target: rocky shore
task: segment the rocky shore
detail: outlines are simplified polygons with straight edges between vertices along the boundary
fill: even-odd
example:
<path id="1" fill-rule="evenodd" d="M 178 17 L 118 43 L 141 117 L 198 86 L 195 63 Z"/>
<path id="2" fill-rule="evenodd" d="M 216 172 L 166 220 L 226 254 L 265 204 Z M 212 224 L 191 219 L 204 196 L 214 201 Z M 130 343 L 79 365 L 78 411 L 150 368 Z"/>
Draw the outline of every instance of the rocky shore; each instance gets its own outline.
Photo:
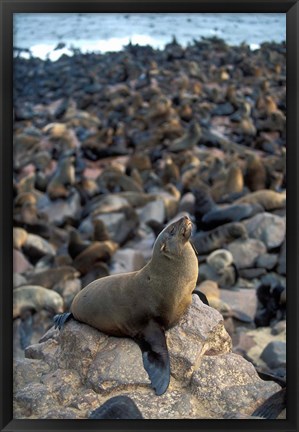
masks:
<path id="1" fill-rule="evenodd" d="M 13 179 L 14 201 L 14 308 L 15 418 L 83 418 L 113 395 L 130 395 L 145 418 L 215 418 L 250 416 L 261 403 L 280 389 L 278 384 L 260 379 L 255 369 L 285 383 L 286 375 L 286 97 L 285 44 L 266 43 L 253 52 L 245 45 L 232 47 L 215 38 L 196 41 L 185 49 L 174 40 L 162 50 L 129 45 L 123 51 L 104 54 L 82 54 L 76 51 L 72 57 L 63 56 L 55 62 L 15 57 L 14 62 L 14 160 Z M 205 293 L 211 307 L 203 305 L 196 295 L 185 320 L 168 333 L 172 371 L 172 380 L 168 396 L 153 397 L 140 362 L 140 373 L 132 374 L 132 364 L 139 368 L 140 354 L 132 342 L 108 337 L 88 327 L 70 322 L 61 334 L 53 330 L 53 315 L 68 310 L 75 294 L 94 279 L 117 273 L 137 270 L 143 267 L 150 257 L 155 237 L 168 221 L 186 212 L 194 222 L 193 243 L 198 254 L 199 272 L 196 290 Z M 49 394 L 46 405 L 40 406 L 42 395 Z M 222 380 L 222 373 L 229 368 L 234 372 Z M 108 362 L 113 362 L 115 369 L 104 370 Z M 72 395 L 76 390 L 81 396 L 75 400 Z M 57 391 L 62 380 L 64 391 Z M 218 341 L 215 331 L 222 335 Z M 210 323 L 207 329 L 203 321 Z"/>

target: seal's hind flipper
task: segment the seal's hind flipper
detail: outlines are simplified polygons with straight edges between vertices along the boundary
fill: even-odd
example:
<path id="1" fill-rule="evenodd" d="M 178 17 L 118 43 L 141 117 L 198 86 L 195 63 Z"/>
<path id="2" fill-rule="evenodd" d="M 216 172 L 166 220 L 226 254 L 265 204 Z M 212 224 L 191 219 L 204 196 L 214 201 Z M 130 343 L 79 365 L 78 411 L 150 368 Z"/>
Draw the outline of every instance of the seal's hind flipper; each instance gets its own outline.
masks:
<path id="1" fill-rule="evenodd" d="M 55 324 L 55 328 L 59 327 L 59 331 L 63 326 L 69 319 L 73 317 L 73 314 L 71 313 L 65 313 L 61 314 L 55 315 L 53 319 Z"/>
<path id="2" fill-rule="evenodd" d="M 151 320 L 143 330 L 137 339 L 135 339 L 141 349 L 144 367 L 148 374 L 152 385 L 157 395 L 161 395 L 168 389 L 170 378 L 170 363 L 164 330 L 162 328 L 157 322 Z"/>
<path id="3" fill-rule="evenodd" d="M 286 388 L 283 388 L 283 389 L 279 391 L 274 394 L 269 398 L 259 407 L 252 413 L 252 416 L 257 416 L 262 417 L 266 419 L 276 419 L 281 412 L 282 410 L 286 408 Z"/>

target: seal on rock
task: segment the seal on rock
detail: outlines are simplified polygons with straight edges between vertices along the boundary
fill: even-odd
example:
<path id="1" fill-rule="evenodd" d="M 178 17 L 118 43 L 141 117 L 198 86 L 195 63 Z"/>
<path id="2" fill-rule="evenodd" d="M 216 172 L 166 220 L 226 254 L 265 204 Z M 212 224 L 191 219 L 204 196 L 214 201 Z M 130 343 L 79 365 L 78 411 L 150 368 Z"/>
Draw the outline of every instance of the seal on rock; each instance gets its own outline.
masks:
<path id="1" fill-rule="evenodd" d="M 77 320 L 87 324 L 109 335 L 133 338 L 141 348 L 144 367 L 148 374 L 157 395 L 161 395 L 167 390 L 170 379 L 170 367 L 169 356 L 164 331 L 174 326 L 186 311 L 192 300 L 192 293 L 196 285 L 198 274 L 198 261 L 190 240 L 192 224 L 189 218 L 185 216 L 166 226 L 156 239 L 151 260 L 139 271 L 109 276 L 94 281 L 77 294 L 71 306 L 71 312 L 54 317 L 55 325 L 61 328 L 66 321 L 73 317 Z"/>

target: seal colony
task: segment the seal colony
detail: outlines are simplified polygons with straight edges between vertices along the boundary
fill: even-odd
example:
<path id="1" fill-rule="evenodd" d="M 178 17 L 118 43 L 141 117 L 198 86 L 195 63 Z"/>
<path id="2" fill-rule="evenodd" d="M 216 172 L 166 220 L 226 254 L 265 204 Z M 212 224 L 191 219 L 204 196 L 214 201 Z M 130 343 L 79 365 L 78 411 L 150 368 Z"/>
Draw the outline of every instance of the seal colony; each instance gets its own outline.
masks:
<path id="1" fill-rule="evenodd" d="M 41 339 L 52 326 L 54 314 L 68 312 L 76 295 L 89 284 L 119 273 L 138 272 L 151 258 L 154 240 L 172 219 L 185 211 L 194 224 L 192 242 L 198 253 L 199 271 L 194 293 L 222 313 L 226 329 L 232 338 L 235 351 L 263 370 L 276 376 L 285 376 L 284 356 L 286 313 L 286 243 L 285 239 L 286 175 L 286 157 L 285 44 L 265 43 L 252 52 L 246 44 L 233 47 L 217 38 L 199 40 L 184 49 L 175 39 L 162 50 L 128 44 L 121 52 L 102 54 L 92 53 L 63 56 L 54 62 L 18 57 L 14 59 L 14 154 L 13 187 L 14 205 L 14 267 L 15 309 L 14 324 L 14 358 L 23 358 L 28 347 Z M 25 296 L 28 285 L 41 295 L 43 290 L 50 291 L 40 298 Z M 54 310 L 50 303 L 56 293 L 61 308 Z M 258 353 L 257 347 L 259 334 L 264 344 Z M 228 252 L 234 257 L 226 261 L 221 258 Z M 270 349 L 261 357 L 262 350 L 270 344 Z M 164 271 L 163 278 L 175 273 Z M 171 295 L 164 300 L 171 303 Z"/>
<path id="2" fill-rule="evenodd" d="M 65 322 L 72 318 L 89 325 L 109 335 L 133 338 L 141 348 L 144 367 L 148 374 L 152 385 L 157 395 L 161 395 L 167 390 L 170 379 L 170 369 L 169 356 L 164 331 L 169 329 L 177 323 L 191 303 L 198 275 L 198 261 L 194 250 L 189 241 L 192 229 L 192 223 L 188 217 L 183 217 L 165 227 L 156 239 L 151 260 L 139 271 L 109 276 L 93 281 L 75 296 L 71 306 L 71 312 L 54 316 L 55 327 L 62 328 Z"/>

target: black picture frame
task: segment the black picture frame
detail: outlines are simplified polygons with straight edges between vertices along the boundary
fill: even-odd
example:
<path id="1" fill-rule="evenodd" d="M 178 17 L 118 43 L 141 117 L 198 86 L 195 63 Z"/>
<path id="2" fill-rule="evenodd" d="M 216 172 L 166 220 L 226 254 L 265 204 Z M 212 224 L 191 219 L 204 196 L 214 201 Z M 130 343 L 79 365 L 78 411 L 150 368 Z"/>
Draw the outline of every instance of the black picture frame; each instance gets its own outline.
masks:
<path id="1" fill-rule="evenodd" d="M 215 431 L 236 430 L 274 431 L 279 430 L 291 432 L 298 430 L 298 272 L 298 193 L 299 187 L 297 169 L 299 165 L 298 155 L 299 81 L 298 67 L 299 37 L 299 5 L 297 0 L 253 0 L 249 1 L 221 0 L 165 1 L 118 0 L 102 1 L 98 0 L 86 1 L 81 0 L 69 1 L 54 0 L 50 1 L 0 0 L 1 24 L 1 95 L 0 99 L 1 131 L 1 151 L 0 155 L 1 169 L 0 191 L 1 213 L 0 233 L 1 257 L 0 265 L 1 283 L 1 358 L 0 427 L 1 431 L 77 431 L 99 430 L 103 431 L 162 430 L 166 431 L 185 430 Z M 286 13 L 287 29 L 287 196 L 287 283 L 289 292 L 287 300 L 287 420 L 138 420 L 114 421 L 100 420 L 96 421 L 80 420 L 21 420 L 13 419 L 12 401 L 12 380 L 13 376 L 12 349 L 12 276 L 13 272 L 12 253 L 12 164 L 13 157 L 12 144 L 12 80 L 13 14 L 22 12 L 41 12 L 46 13 L 61 12 L 219 12 L 279 12 Z"/>

